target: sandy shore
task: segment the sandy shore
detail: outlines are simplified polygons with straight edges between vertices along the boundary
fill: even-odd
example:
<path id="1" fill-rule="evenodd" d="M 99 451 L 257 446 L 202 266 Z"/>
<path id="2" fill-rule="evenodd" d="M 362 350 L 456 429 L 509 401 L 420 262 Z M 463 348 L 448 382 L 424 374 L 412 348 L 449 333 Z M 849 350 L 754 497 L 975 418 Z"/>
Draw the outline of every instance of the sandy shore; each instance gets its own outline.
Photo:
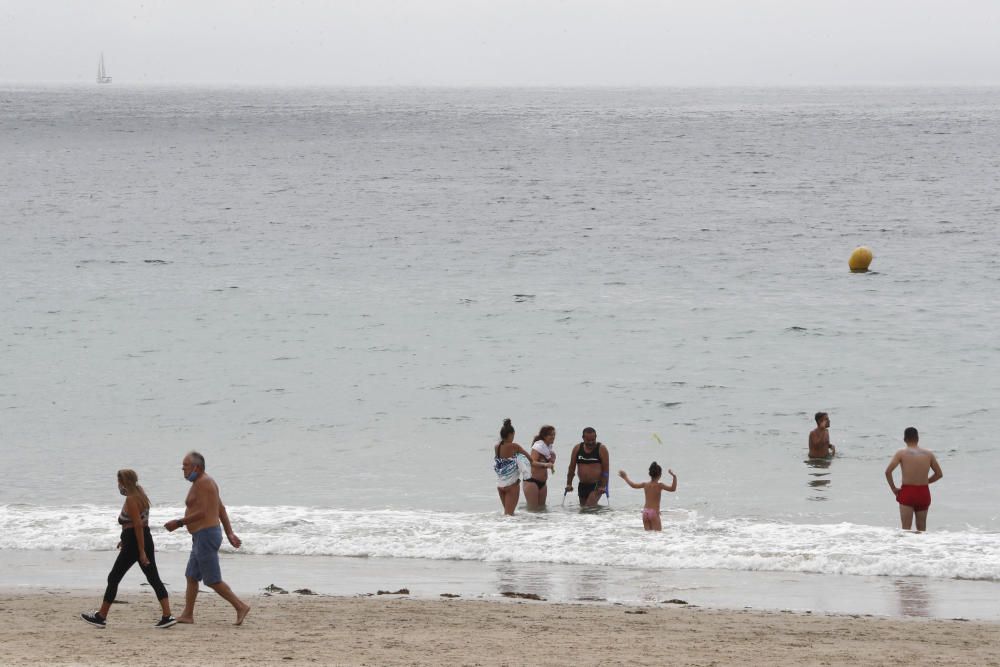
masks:
<path id="1" fill-rule="evenodd" d="M 158 616 L 158 607 L 149 593 L 123 595 L 124 604 L 113 606 L 108 628 L 95 629 L 77 618 L 80 611 L 94 609 L 99 596 L 53 591 L 0 595 L 2 663 L 6 665 L 259 665 L 339 664 L 356 665 L 572 665 L 663 664 L 706 665 L 999 665 L 1000 624 L 956 621 L 896 620 L 871 617 L 834 616 L 752 611 L 722 611 L 672 605 L 652 607 L 459 600 L 418 600 L 392 596 L 344 598 L 288 594 L 247 598 L 255 606 L 243 627 L 233 627 L 233 610 L 209 593 L 201 596 L 195 625 L 156 630 L 149 627 Z M 542 647 L 529 655 L 527 645 Z"/>

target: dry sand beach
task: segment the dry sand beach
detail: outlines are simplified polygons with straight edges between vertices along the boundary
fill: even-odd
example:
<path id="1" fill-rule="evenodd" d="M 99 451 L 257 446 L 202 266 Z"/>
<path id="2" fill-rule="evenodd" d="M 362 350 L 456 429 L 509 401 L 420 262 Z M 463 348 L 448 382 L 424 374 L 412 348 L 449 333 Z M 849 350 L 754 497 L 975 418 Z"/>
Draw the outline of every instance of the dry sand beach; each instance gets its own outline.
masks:
<path id="1" fill-rule="evenodd" d="M 259 665 L 339 664 L 350 665 L 599 665 L 640 664 L 731 665 L 1000 665 L 997 649 L 1000 624 L 958 621 L 896 620 L 873 617 L 749 611 L 725 611 L 667 605 L 655 607 L 480 601 L 458 599 L 422 600 L 391 596 L 341 598 L 320 596 L 280 595 L 249 597 L 254 609 L 243 627 L 232 627 L 232 611 L 221 601 L 206 595 L 199 602 L 197 624 L 158 631 L 149 627 L 158 612 L 148 593 L 124 595 L 125 605 L 115 605 L 107 629 L 94 629 L 76 618 L 80 611 L 93 607 L 95 595 L 51 590 L 0 595 L 1 641 L 4 665 Z M 525 649 L 530 644 L 540 648 L 531 655 Z"/>

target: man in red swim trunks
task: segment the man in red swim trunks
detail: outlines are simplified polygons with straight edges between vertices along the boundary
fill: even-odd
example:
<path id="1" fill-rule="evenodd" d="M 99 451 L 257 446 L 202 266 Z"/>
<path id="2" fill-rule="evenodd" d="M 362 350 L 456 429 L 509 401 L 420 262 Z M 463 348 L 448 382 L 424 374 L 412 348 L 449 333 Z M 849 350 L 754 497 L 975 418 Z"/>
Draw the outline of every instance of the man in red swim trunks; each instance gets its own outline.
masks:
<path id="1" fill-rule="evenodd" d="M 916 531 L 921 532 L 926 531 L 926 519 L 931 500 L 929 485 L 944 477 L 934 453 L 919 447 L 919 436 L 916 427 L 907 427 L 904 432 L 904 440 L 906 447 L 896 452 L 885 471 L 886 479 L 899 504 L 901 522 L 903 530 L 910 530 L 915 513 L 916 516 Z M 897 489 L 893 480 L 893 472 L 898 465 L 902 468 L 902 487 Z M 934 475 L 927 476 L 932 469 Z"/>

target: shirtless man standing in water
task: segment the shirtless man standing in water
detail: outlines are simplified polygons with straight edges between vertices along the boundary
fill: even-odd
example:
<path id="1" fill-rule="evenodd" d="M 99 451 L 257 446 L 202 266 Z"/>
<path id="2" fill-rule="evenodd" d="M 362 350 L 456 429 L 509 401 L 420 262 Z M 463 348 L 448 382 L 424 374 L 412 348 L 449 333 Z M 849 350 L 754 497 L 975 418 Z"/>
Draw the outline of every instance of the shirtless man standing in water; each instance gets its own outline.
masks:
<path id="1" fill-rule="evenodd" d="M 596 430 L 591 427 L 586 427 L 582 433 L 583 441 L 574 447 L 571 454 L 565 492 L 572 491 L 574 477 L 579 473 L 578 495 L 581 507 L 592 507 L 597 506 L 599 499 L 606 491 L 609 479 L 609 456 L 607 448 L 597 440 Z"/>
<path id="2" fill-rule="evenodd" d="M 232 530 L 226 509 L 221 500 L 218 485 L 205 471 L 205 458 L 197 452 L 191 451 L 182 460 L 183 475 L 192 484 L 186 499 L 185 517 L 169 521 L 163 526 L 171 532 L 185 525 L 192 537 L 192 548 L 185 574 L 187 581 L 185 607 L 177 622 L 190 624 L 194 622 L 193 615 L 200 580 L 231 604 L 236 611 L 236 625 L 241 625 L 251 609 L 249 605 L 243 602 L 222 579 L 218 555 L 224 529 L 227 538 L 234 548 L 241 547 L 241 541 Z"/>
<path id="3" fill-rule="evenodd" d="M 817 427 L 809 435 L 809 458 L 818 459 L 832 458 L 836 452 L 836 448 L 830 443 L 828 430 L 830 425 L 830 419 L 826 412 L 817 412 L 815 416 Z"/>
<path id="4" fill-rule="evenodd" d="M 916 515 L 916 530 L 923 533 L 926 529 L 926 519 L 931 500 L 929 485 L 944 477 L 934 453 L 919 447 L 919 436 L 916 427 L 907 427 L 904 432 L 904 440 L 906 447 L 896 452 L 885 471 L 886 479 L 899 504 L 901 522 L 903 530 L 910 530 L 914 514 Z M 897 489 L 893 480 L 893 471 L 898 465 L 902 468 L 902 487 Z M 934 475 L 927 476 L 932 469 Z"/>

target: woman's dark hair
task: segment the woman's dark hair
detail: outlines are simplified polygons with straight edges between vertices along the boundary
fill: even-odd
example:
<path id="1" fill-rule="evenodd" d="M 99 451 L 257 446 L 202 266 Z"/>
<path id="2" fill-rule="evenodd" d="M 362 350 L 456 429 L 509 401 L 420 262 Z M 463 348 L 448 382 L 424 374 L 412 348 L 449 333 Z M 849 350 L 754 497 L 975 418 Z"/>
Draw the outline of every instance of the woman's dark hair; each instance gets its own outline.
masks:
<path id="1" fill-rule="evenodd" d="M 502 426 L 500 430 L 500 437 L 502 443 L 508 436 L 512 436 L 515 432 L 515 430 L 509 418 L 504 420 L 504 421 Z"/>
<path id="2" fill-rule="evenodd" d="M 662 468 L 658 463 L 654 461 L 649 468 L 649 473 L 651 478 L 654 479 L 660 478 L 662 474 Z"/>
<path id="3" fill-rule="evenodd" d="M 532 444 L 543 440 L 555 432 L 555 427 L 550 425 L 543 425 L 540 429 L 537 435 L 533 438 Z"/>

